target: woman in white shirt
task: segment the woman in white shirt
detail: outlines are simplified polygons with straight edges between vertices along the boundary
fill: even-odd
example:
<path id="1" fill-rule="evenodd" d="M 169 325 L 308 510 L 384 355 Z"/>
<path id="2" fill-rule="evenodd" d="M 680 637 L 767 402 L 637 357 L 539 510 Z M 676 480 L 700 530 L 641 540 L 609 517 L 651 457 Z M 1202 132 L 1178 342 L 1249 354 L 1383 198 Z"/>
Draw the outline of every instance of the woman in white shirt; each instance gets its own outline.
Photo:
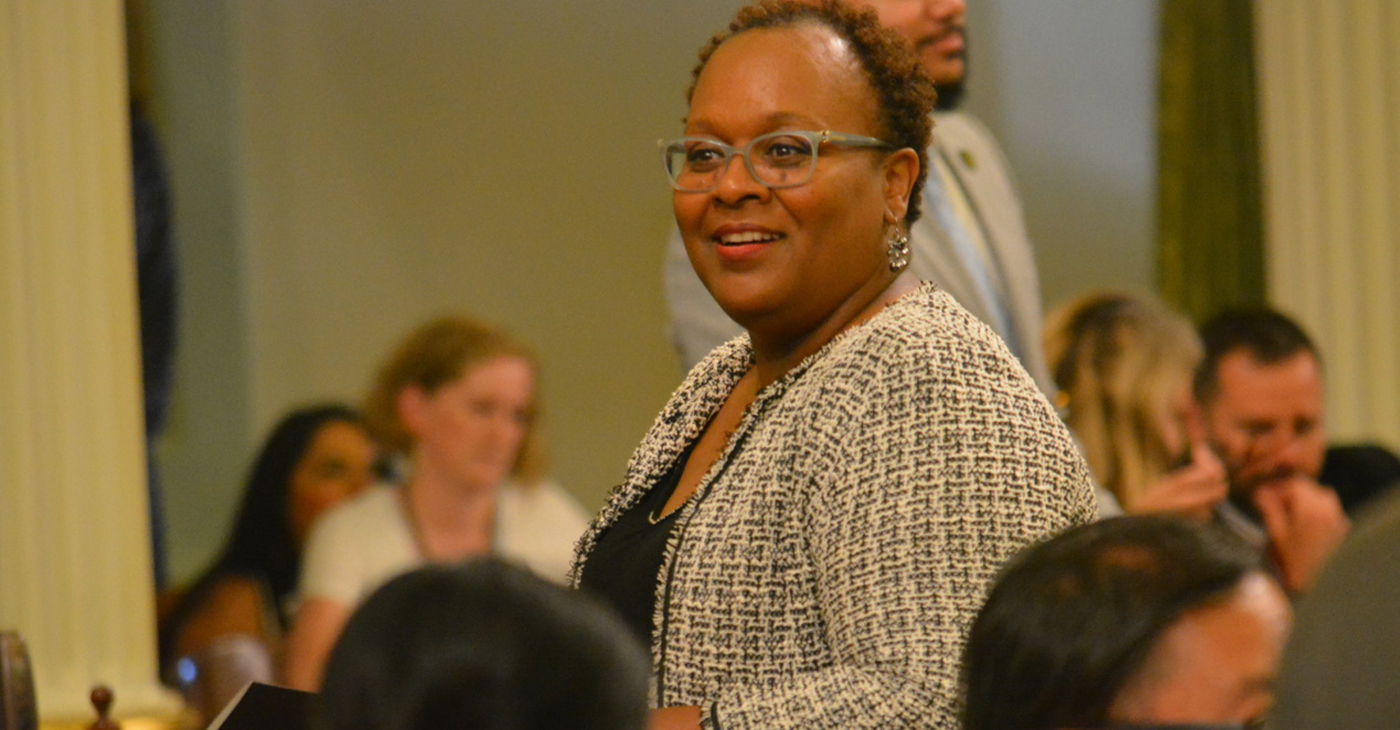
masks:
<path id="1" fill-rule="evenodd" d="M 563 582 L 571 559 L 573 544 L 586 526 L 587 516 L 557 485 L 538 478 L 538 463 L 531 437 L 536 411 L 536 365 L 528 349 L 505 333 L 463 317 L 447 317 L 430 322 L 410 335 L 382 368 L 365 407 L 366 418 L 388 452 L 402 459 L 407 469 L 399 486 L 378 485 L 327 514 L 313 530 L 307 549 L 301 587 L 302 603 L 289 635 L 283 681 L 291 687 L 313 690 L 319 686 L 326 657 L 352 611 L 367 594 L 394 576 L 425 563 L 448 563 L 490 553 L 522 564 L 546 578 Z"/>

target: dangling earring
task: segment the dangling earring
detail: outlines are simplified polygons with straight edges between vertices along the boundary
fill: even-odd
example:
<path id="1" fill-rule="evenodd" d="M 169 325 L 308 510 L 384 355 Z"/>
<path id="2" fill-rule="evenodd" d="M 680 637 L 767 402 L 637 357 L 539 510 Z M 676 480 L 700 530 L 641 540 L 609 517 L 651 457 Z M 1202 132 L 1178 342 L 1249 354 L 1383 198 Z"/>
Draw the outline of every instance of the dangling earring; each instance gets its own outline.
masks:
<path id="1" fill-rule="evenodd" d="M 887 253 L 890 271 L 898 273 L 908 266 L 910 253 L 909 240 L 897 225 L 893 227 L 887 243 Z"/>

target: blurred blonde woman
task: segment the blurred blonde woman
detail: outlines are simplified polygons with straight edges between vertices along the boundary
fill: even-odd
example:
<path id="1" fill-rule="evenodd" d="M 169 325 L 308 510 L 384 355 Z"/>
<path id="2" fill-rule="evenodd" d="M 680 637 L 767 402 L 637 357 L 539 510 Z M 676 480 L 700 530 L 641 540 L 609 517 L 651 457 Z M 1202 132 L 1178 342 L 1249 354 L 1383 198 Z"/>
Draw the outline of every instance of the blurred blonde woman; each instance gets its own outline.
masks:
<path id="1" fill-rule="evenodd" d="M 1228 492 L 1223 466 L 1205 444 L 1198 411 L 1191 395 L 1191 378 L 1203 352 L 1198 338 L 1189 322 L 1153 299 L 1128 293 L 1094 292 L 1072 301 L 1049 315 L 1044 333 L 1046 353 L 1059 393 L 1057 405 L 1080 442 L 1100 490 L 1110 493 L 1112 500 L 1100 508 L 1107 515 L 1120 508 L 1128 513 L 1169 512 L 1204 519 Z"/>
<path id="2" fill-rule="evenodd" d="M 367 422 L 388 453 L 397 458 L 405 472 L 398 485 L 377 485 L 327 514 L 313 530 L 307 549 L 301 587 L 302 602 L 289 637 L 283 679 L 292 688 L 318 689 L 326 658 L 353 609 L 375 588 L 397 575 L 427 563 L 452 563 L 477 555 L 494 554 L 520 564 L 557 583 L 565 579 L 575 542 L 587 524 L 587 515 L 554 484 L 541 480 L 533 433 L 536 411 L 536 362 L 527 348 L 504 332 L 463 317 L 448 317 L 429 322 L 408 336 L 382 368 L 364 409 Z"/>

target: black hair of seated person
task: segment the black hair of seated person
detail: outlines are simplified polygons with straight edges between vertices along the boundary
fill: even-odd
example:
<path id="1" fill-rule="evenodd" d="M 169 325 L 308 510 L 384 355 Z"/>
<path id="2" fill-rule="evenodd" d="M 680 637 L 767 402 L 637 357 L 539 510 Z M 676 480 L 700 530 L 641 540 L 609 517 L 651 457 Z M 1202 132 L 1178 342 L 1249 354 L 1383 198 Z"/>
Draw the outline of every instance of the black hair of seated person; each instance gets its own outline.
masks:
<path id="1" fill-rule="evenodd" d="M 257 456 L 247 479 L 238 513 L 227 541 L 216 559 L 195 582 L 160 628 L 160 654 L 163 668 L 176 658 L 172 656 L 181 626 L 197 610 L 208 593 L 220 580 L 233 576 L 252 577 L 269 591 L 271 604 L 278 609 L 277 617 L 282 629 L 286 629 L 290 618 L 280 609 L 297 586 L 301 567 L 301 553 L 289 516 L 290 485 L 293 474 L 322 426 L 335 422 L 345 422 L 363 427 L 364 423 L 358 412 L 342 404 L 326 403 L 296 409 L 290 412 L 274 427 Z"/>
<path id="2" fill-rule="evenodd" d="M 1158 638 L 1185 613 L 1223 599 L 1248 575 L 1262 570 L 1259 555 L 1237 538 L 1213 527 L 1173 516 L 1155 515 L 1113 518 L 1075 528 L 1022 551 L 1004 567 L 971 629 L 964 656 L 963 678 L 966 694 L 963 730 L 1038 730 L 1103 727 L 1116 696 L 1144 663 Z"/>
<path id="3" fill-rule="evenodd" d="M 353 613 L 330 656 L 320 696 L 318 726 L 322 730 L 437 730 L 441 728 L 471 728 L 475 730 L 642 730 L 646 725 L 650 659 L 616 616 L 590 596 L 554 585 L 519 567 L 488 556 L 454 566 L 428 566 L 400 576 L 378 589 Z"/>

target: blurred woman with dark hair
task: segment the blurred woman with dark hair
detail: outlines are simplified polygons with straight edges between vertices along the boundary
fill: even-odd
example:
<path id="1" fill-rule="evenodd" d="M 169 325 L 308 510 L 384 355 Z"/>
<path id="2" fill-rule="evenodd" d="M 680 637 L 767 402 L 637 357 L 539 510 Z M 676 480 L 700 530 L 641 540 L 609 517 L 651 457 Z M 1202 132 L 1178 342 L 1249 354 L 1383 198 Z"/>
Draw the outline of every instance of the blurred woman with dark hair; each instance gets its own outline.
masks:
<path id="1" fill-rule="evenodd" d="M 196 681 L 195 672 L 219 643 L 235 640 L 263 648 L 268 675 L 253 678 L 270 680 L 270 668 L 281 650 L 281 637 L 288 628 L 301 569 L 301 550 L 314 521 L 324 511 L 371 485 L 377 450 L 358 413 L 342 405 L 328 404 L 298 409 L 288 414 L 272 431 L 253 465 L 231 535 L 219 556 L 182 597 L 160 626 L 162 677 L 185 686 Z"/>

